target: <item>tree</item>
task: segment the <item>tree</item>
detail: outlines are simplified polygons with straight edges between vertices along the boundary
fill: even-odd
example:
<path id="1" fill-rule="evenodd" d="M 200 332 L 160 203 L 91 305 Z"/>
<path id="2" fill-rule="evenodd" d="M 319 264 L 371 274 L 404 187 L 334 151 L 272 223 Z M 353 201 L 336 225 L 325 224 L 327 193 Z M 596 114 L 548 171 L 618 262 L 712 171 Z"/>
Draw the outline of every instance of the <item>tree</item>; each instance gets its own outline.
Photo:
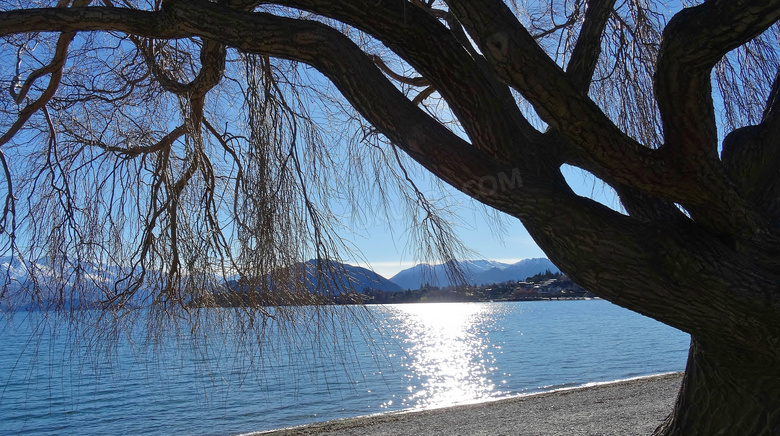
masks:
<path id="1" fill-rule="evenodd" d="M 778 26 L 780 0 L 712 0 L 680 9 L 662 2 L 601 0 L 521 4 L 496 0 L 403 1 L 309 0 L 208 0 L 105 1 L 59 1 L 53 8 L 4 1 L 0 24 L 3 37 L 3 135 L 0 139 L 6 191 L 2 224 L 10 248 L 33 246 L 79 265 L 102 259 L 118 266 L 129 260 L 134 267 L 124 284 L 144 282 L 154 270 L 162 284 L 150 299 L 171 303 L 186 301 L 195 273 L 241 270 L 246 278 L 290 263 L 304 246 L 324 255 L 336 245 L 330 232 L 323 167 L 339 166 L 323 134 L 322 114 L 337 109 L 353 122 L 351 151 L 373 154 L 377 180 L 407 181 L 401 151 L 442 180 L 488 206 L 520 219 L 538 244 L 566 275 L 601 297 L 690 333 L 692 340 L 683 386 L 673 411 L 657 435 L 770 434 L 780 433 L 780 188 Z M 560 173 L 564 163 L 590 172 L 616 191 L 624 210 L 616 211 L 574 194 Z M 445 258 L 452 255 L 446 227 L 432 205 L 407 183 L 409 203 L 423 208 L 414 225 L 433 234 L 432 245 Z M 123 299 L 141 286 L 104 287 L 100 298 Z M 359 162 L 357 180 L 375 181 Z M 306 64 L 329 79 L 306 78 Z M 314 95 L 326 103 L 311 111 Z M 244 115 L 236 120 L 226 107 Z"/>

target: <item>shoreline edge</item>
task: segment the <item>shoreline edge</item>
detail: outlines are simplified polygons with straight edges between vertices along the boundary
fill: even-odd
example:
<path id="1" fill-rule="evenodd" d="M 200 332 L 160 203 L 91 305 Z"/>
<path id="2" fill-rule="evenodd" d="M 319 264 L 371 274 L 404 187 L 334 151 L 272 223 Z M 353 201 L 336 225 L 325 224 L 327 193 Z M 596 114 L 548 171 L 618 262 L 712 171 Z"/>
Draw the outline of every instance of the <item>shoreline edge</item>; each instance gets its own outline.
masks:
<path id="1" fill-rule="evenodd" d="M 521 394 L 514 396 L 426 409 L 409 409 L 320 422 L 291 427 L 246 433 L 240 436 L 331 435 L 335 436 L 362 435 L 375 436 L 431 434 L 464 435 L 496 435 L 500 434 L 527 435 L 635 435 L 650 434 L 666 417 L 671 410 L 682 380 L 682 371 L 601 382 L 593 382 L 571 387 Z"/>

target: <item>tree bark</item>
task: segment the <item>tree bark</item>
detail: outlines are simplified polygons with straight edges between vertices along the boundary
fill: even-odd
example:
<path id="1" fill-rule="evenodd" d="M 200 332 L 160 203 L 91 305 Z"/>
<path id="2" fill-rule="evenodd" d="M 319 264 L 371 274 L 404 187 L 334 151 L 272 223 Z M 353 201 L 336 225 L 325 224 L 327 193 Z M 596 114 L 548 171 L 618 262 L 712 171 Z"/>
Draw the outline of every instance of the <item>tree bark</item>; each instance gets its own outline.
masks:
<path id="1" fill-rule="evenodd" d="M 702 344 L 697 339 L 692 339 L 687 365 L 680 392 L 673 410 L 664 423 L 656 429 L 653 436 L 727 436 L 736 435 L 769 436 L 780 435 L 780 366 L 759 366 L 752 364 L 750 355 L 737 355 Z"/>

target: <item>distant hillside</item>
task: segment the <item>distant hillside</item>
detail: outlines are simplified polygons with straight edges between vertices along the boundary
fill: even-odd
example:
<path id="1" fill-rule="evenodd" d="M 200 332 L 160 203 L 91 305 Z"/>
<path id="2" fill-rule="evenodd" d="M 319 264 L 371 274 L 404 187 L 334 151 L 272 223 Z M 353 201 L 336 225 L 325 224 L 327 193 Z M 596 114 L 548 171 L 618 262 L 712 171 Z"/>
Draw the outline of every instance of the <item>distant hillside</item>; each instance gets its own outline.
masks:
<path id="1" fill-rule="evenodd" d="M 341 263 L 333 261 L 324 261 L 329 262 L 328 269 L 334 274 L 317 275 L 315 272 L 317 268 L 317 260 L 309 260 L 304 264 L 309 282 L 309 291 L 318 293 L 318 289 L 336 293 L 347 291 L 352 291 L 361 292 L 366 289 L 383 291 L 388 292 L 397 292 L 403 290 L 400 286 L 370 270 L 360 267 Z"/>
<path id="2" fill-rule="evenodd" d="M 558 268 L 546 258 L 535 258 L 523 260 L 513 264 L 507 264 L 495 261 L 485 260 L 473 260 L 463 261 L 459 263 L 467 282 L 472 284 L 497 283 L 513 280 L 521 280 L 549 269 L 553 272 L 559 272 Z M 445 264 L 432 265 L 428 264 L 420 264 L 411 268 L 401 271 L 389 280 L 404 289 L 418 289 L 426 284 L 432 286 L 443 287 L 456 284 L 452 277 L 447 276 Z"/>
<path id="3" fill-rule="evenodd" d="M 127 275 L 128 271 L 122 268 L 83 263 L 77 268 L 75 264 L 64 263 L 56 264 L 46 258 L 24 263 L 15 258 L 3 257 L 0 260 L 0 287 L 6 287 L 0 299 L 0 310 L 41 309 L 57 306 L 64 308 L 89 308 L 101 305 L 114 289 L 114 283 Z M 316 274 L 317 263 L 314 259 L 295 266 L 305 269 L 308 290 L 313 293 L 335 295 L 348 291 L 362 292 L 366 290 L 399 292 L 402 288 L 368 269 L 331 261 L 323 261 L 323 274 Z M 140 289 L 133 300 L 124 304 L 141 305 L 147 304 L 148 293 L 146 289 Z M 73 295 L 71 291 L 76 285 L 77 281 L 84 287 L 77 293 L 79 300 L 62 300 L 57 289 L 64 289 L 63 295 Z M 29 293 L 24 290 L 34 283 L 39 287 L 35 302 L 31 301 Z M 234 279 L 228 279 L 228 289 L 239 290 L 244 286 Z M 220 293 L 225 291 L 214 291 Z"/>
<path id="4" fill-rule="evenodd" d="M 73 308 L 92 308 L 100 305 L 114 289 L 114 283 L 127 276 L 130 269 L 87 262 L 78 263 L 65 259 L 40 258 L 33 261 L 23 261 L 14 257 L 1 257 L 0 262 L 0 290 L 2 290 L 0 301 L 0 310 L 32 310 L 54 308 L 68 309 Z M 127 301 L 126 304 L 140 304 L 148 295 L 140 290 L 133 301 Z M 31 288 L 36 288 L 36 292 L 30 292 Z"/>
<path id="5" fill-rule="evenodd" d="M 360 267 L 322 259 L 318 265 L 317 260 L 313 259 L 303 263 L 298 263 L 293 268 L 292 280 L 296 280 L 305 275 L 306 287 L 309 292 L 322 295 L 333 295 L 345 292 L 361 292 L 365 290 L 375 290 L 387 292 L 397 292 L 402 290 L 398 285 L 370 270 Z M 228 289 L 239 290 L 243 287 L 238 279 L 228 281 Z M 288 271 L 279 271 L 279 280 L 291 273 Z M 270 284 L 276 280 L 272 277 L 267 278 Z M 277 286 L 282 287 L 285 282 L 276 282 Z M 289 288 L 295 287 L 294 283 L 288 283 Z"/>

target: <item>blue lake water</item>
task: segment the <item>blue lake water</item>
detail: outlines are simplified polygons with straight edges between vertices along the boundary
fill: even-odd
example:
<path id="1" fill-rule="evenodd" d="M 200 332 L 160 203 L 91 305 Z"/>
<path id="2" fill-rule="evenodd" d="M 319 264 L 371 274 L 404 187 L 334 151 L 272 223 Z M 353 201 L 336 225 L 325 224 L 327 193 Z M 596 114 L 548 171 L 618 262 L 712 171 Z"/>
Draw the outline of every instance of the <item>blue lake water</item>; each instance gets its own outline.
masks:
<path id="1" fill-rule="evenodd" d="M 683 370 L 690 336 L 602 300 L 534 302 L 414 304 L 368 307 L 371 324 L 338 326 L 339 334 L 323 342 L 300 333 L 268 337 L 268 345 L 262 352 L 230 346 L 229 332 L 193 347 L 182 338 L 163 340 L 153 353 L 139 346 L 140 338 L 117 338 L 115 347 L 102 356 L 95 344 L 84 338 L 74 347 L 68 345 L 68 331 L 30 336 L 40 319 L 19 314 L 0 328 L 0 434 L 149 434 L 228 435 L 396 410 L 437 407 L 486 400 L 589 383 Z"/>

